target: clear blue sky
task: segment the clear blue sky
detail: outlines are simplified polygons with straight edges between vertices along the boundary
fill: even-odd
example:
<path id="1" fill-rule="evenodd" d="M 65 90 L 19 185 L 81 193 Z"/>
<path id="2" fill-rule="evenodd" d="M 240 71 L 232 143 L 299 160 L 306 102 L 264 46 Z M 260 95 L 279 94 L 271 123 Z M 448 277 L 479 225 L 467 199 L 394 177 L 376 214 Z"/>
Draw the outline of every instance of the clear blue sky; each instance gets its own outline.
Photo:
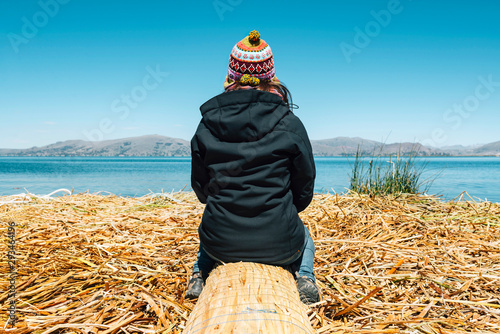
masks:
<path id="1" fill-rule="evenodd" d="M 276 1 L 234 0 L 178 1 L 156 0 L 133 1 L 61 0 L 0 0 L 0 148 L 28 148 L 70 139 L 111 139 L 151 134 L 190 139 L 200 119 L 199 106 L 214 95 L 221 93 L 229 55 L 233 45 L 255 28 L 273 49 L 278 77 L 287 84 L 300 108 L 296 113 L 303 120 L 311 139 L 325 139 L 339 136 L 360 137 L 388 142 L 420 141 L 437 146 L 486 143 L 500 140 L 500 2 L 488 0 L 464 1 L 397 0 Z"/>

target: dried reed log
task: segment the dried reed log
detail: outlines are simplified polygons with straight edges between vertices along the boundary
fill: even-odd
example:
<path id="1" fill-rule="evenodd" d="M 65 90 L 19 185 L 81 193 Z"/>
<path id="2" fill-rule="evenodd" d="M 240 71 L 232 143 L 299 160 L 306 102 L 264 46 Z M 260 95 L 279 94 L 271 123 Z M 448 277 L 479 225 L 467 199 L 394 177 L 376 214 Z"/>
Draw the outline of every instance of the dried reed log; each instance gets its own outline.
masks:
<path id="1" fill-rule="evenodd" d="M 239 262 L 220 266 L 212 272 L 207 280 L 206 285 L 195 306 L 186 325 L 184 333 L 274 333 L 278 334 L 293 333 L 314 333 L 306 313 L 305 306 L 300 300 L 295 281 L 290 273 L 282 268 L 260 264 Z"/>

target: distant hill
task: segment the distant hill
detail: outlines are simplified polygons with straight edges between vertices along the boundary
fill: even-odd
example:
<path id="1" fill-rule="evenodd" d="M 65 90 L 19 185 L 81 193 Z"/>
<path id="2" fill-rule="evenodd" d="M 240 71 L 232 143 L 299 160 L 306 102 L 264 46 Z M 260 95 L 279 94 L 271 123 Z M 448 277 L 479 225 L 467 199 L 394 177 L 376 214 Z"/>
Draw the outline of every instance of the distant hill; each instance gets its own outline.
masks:
<path id="1" fill-rule="evenodd" d="M 0 149 L 0 155 L 7 156 L 190 156 L 190 143 L 184 140 L 157 135 L 148 135 L 144 136 L 112 140 L 98 141 L 69 140 L 41 147 L 34 147 L 22 150 L 18 150 Z"/>
<path id="2" fill-rule="evenodd" d="M 69 140 L 45 146 L 25 149 L 0 149 L 0 156 L 126 156 L 191 156 L 190 143 L 186 140 L 157 135 L 144 136 L 96 142 L 77 140 Z M 417 143 L 397 143 L 385 144 L 381 142 L 369 140 L 358 137 L 337 137 L 332 139 L 318 140 L 311 140 L 314 156 L 355 156 L 359 146 L 363 155 L 380 154 L 398 154 L 405 155 L 417 151 L 419 155 L 428 156 L 500 156 L 500 141 L 480 146 L 469 146 L 465 147 L 459 145 L 442 148 L 430 148 Z"/>
<path id="3" fill-rule="evenodd" d="M 357 137 L 353 138 L 345 137 L 336 137 L 336 138 L 321 140 L 312 140 L 311 143 L 313 150 L 314 154 L 318 156 L 333 156 L 350 155 L 355 154 L 359 145 L 363 151 L 367 151 L 372 152 L 376 147 L 380 147 L 381 143 L 374 141 L 364 139 Z"/>
<path id="4" fill-rule="evenodd" d="M 493 155 L 500 156 L 500 140 L 496 142 L 490 143 L 479 147 L 472 150 L 474 151 L 475 155 Z"/>
<path id="5" fill-rule="evenodd" d="M 419 155 L 447 155 L 440 150 L 429 148 L 417 143 L 401 143 L 383 144 L 385 143 L 365 139 L 357 137 L 353 138 L 347 137 L 337 137 L 337 138 L 322 140 L 312 140 L 311 142 L 313 149 L 314 155 L 319 156 L 351 156 L 355 155 L 359 147 L 363 155 L 380 154 L 399 154 L 406 155 L 417 151 Z"/>

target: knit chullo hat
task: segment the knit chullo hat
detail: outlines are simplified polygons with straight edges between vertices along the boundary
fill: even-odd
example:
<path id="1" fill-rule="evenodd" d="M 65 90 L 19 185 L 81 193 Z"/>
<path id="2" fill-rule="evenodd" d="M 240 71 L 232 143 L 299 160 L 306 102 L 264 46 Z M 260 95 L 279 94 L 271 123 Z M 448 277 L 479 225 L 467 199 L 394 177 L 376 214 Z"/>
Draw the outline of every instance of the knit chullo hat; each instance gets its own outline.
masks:
<path id="1" fill-rule="evenodd" d="M 224 85 L 226 89 L 237 81 L 244 85 L 255 86 L 259 85 L 261 81 L 272 81 L 279 82 L 275 75 L 275 71 L 273 55 L 270 47 L 265 41 L 261 39 L 258 31 L 254 30 L 246 37 L 239 42 L 234 46 L 229 59 L 229 64 L 228 73 Z"/>

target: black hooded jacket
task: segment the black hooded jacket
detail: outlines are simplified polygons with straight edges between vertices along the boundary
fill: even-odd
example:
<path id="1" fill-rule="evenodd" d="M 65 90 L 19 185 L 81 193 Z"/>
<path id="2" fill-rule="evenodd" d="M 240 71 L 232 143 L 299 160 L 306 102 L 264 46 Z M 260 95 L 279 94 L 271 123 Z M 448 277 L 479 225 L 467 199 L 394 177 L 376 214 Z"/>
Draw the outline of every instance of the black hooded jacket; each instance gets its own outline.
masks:
<path id="1" fill-rule="evenodd" d="M 202 119 L 191 142 L 192 154 L 192 187 L 201 202 L 207 203 L 199 229 L 200 243 L 211 256 L 225 262 L 247 261 L 274 264 L 289 259 L 302 250 L 304 243 L 304 226 L 297 213 L 308 207 L 313 195 L 315 169 L 311 146 L 304 125 L 289 109 L 277 94 L 251 89 L 223 93 L 211 99 L 201 106 Z"/>

